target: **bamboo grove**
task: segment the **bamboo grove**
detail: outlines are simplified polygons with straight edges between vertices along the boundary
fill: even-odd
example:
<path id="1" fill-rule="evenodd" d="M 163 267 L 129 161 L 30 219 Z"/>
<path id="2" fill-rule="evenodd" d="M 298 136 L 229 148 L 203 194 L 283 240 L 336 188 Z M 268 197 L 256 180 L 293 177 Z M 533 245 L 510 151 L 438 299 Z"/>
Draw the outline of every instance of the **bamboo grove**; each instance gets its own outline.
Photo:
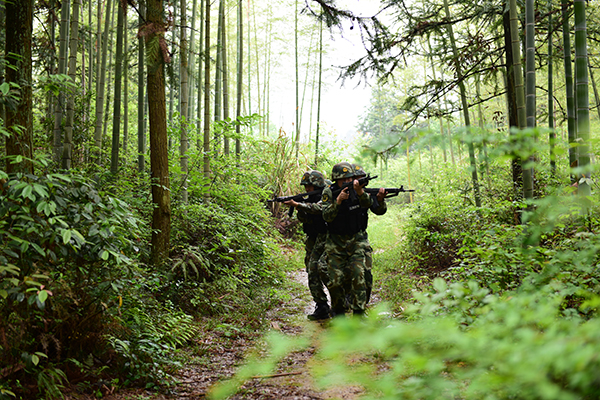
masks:
<path id="1" fill-rule="evenodd" d="M 34 150 L 51 154 L 56 166 L 64 169 L 90 167 L 116 175 L 122 167 L 136 162 L 139 172 L 149 168 L 152 179 L 153 223 L 153 261 L 163 260 L 168 252 L 171 214 L 169 152 L 178 149 L 178 182 L 182 187 L 181 200 L 187 201 L 187 176 L 190 171 L 190 148 L 201 153 L 204 178 L 211 180 L 211 159 L 221 155 L 239 160 L 243 153 L 243 117 L 262 116 L 252 132 L 264 136 L 279 129 L 269 117 L 276 86 L 271 78 L 279 72 L 279 52 L 294 53 L 295 119 L 293 135 L 297 151 L 301 138 L 314 144 L 316 166 L 320 156 L 320 104 L 323 64 L 323 32 L 358 27 L 367 54 L 342 70 L 341 78 L 373 74 L 384 91 L 394 75 L 418 56 L 427 71 L 419 84 L 407 84 L 404 104 L 399 107 L 402 121 L 387 132 L 380 132 L 388 144 L 377 152 L 382 156 L 401 142 L 410 128 L 424 121 L 439 120 L 441 140 L 452 115 L 459 115 L 465 130 L 475 203 L 481 205 L 476 151 L 482 148 L 472 138 L 472 118 L 479 107 L 480 127 L 483 119 L 481 108 L 501 110 L 505 130 L 537 127 L 542 119 L 548 121 L 551 148 L 555 143 L 556 123 L 568 122 L 569 167 L 580 167 L 584 175 L 578 190 L 589 195 L 590 134 L 588 85 L 597 61 L 588 55 L 588 36 L 586 22 L 595 7 L 580 0 L 572 2 L 507 0 L 414 2 L 408 5 L 396 0 L 382 1 L 382 13 L 372 17 L 363 17 L 328 0 L 279 1 L 269 5 L 257 1 L 161 0 L 134 1 L 119 0 L 42 0 L 20 2 L 5 1 L 2 15 L 5 58 L 2 111 L 7 130 L 5 148 L 7 156 L 35 157 Z M 515 189 L 526 199 L 534 198 L 533 153 L 512 163 Z M 313 138 L 313 108 L 310 100 L 310 128 L 306 130 L 306 90 L 310 87 L 317 99 L 315 133 Z M 6 171 L 33 169 L 31 163 L 7 163 Z M 547 108 L 536 103 L 541 91 L 547 93 Z M 558 73 L 550 67 L 562 58 L 564 68 Z M 553 76 L 559 76 L 565 81 L 553 88 Z M 592 37 L 597 37 L 597 21 L 592 19 Z M 540 83 L 541 70 L 548 72 L 544 87 Z M 293 35 L 280 29 L 294 25 Z M 285 44 L 293 37 L 294 52 Z M 288 15 L 274 15 L 274 10 L 284 10 Z M 562 115 L 555 116 L 555 104 Z M 305 26 L 298 27 L 299 15 Z"/>

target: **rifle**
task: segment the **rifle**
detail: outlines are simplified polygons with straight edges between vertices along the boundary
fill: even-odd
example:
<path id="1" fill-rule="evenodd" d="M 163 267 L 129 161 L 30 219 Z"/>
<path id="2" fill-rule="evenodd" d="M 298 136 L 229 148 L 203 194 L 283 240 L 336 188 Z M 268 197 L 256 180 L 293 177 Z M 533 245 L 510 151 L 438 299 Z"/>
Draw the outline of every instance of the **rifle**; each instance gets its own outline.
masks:
<path id="1" fill-rule="evenodd" d="M 404 190 L 403 185 L 399 188 L 383 188 L 386 192 L 385 198 L 393 197 L 397 196 L 401 192 L 413 192 L 416 190 L 412 189 L 405 189 Z M 379 192 L 379 188 L 364 188 L 364 191 L 368 193 L 369 194 L 375 194 L 375 195 Z"/>
<path id="2" fill-rule="evenodd" d="M 414 189 L 403 189 L 403 185 L 399 188 L 383 188 L 386 193 L 384 198 L 395 197 L 401 192 L 414 192 Z M 364 191 L 373 197 L 373 207 L 379 207 L 379 203 L 377 197 L 379 189 L 371 188 L 365 188 Z"/>
<path id="3" fill-rule="evenodd" d="M 280 202 L 282 203 L 291 200 L 293 200 L 297 202 L 301 202 L 305 201 L 307 197 L 318 194 L 320 195 L 324 188 L 319 188 L 312 191 L 299 194 L 290 196 L 275 197 L 274 199 L 268 199 L 267 202 Z M 288 212 L 288 216 L 291 217 L 294 211 L 294 207 L 290 207 Z"/>
<path id="4" fill-rule="evenodd" d="M 291 200 L 298 202 L 303 202 L 309 196 L 317 194 L 321 194 L 324 188 L 319 188 L 315 190 L 308 192 L 290 196 L 275 197 L 274 199 L 268 199 L 267 202 L 285 202 Z M 351 196 L 354 192 L 353 187 L 353 181 L 341 185 L 343 186 L 341 187 L 336 186 L 332 187 L 332 192 L 335 194 L 346 188 L 351 188 Z M 360 185 L 363 186 L 368 185 L 369 181 L 377 178 L 377 175 L 371 177 L 370 174 L 366 176 L 358 179 Z M 294 207 L 290 207 L 288 212 L 288 216 L 291 217 L 294 211 Z"/>
<path id="5" fill-rule="evenodd" d="M 332 186 L 332 194 L 334 194 L 338 193 L 344 189 L 346 188 L 350 188 L 352 193 L 353 191 L 353 182 L 354 180 L 351 181 L 346 183 L 339 187 L 336 185 Z M 370 174 L 368 175 L 358 179 L 359 185 L 364 187 L 365 186 L 372 180 L 377 178 L 378 176 L 376 175 L 371 177 Z M 370 189 L 368 190 L 373 190 L 377 191 L 379 189 Z M 365 188 L 364 188 L 365 192 L 367 189 Z"/>

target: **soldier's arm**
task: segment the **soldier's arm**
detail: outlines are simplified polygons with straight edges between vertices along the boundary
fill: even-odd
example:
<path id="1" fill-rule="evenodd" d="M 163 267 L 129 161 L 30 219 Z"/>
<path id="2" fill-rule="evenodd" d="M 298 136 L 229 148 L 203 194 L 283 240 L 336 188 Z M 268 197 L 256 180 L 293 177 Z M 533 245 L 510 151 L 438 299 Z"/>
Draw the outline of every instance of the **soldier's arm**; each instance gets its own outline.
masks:
<path id="1" fill-rule="evenodd" d="M 359 201 L 360 207 L 365 208 L 371 208 L 371 207 L 373 204 L 373 200 L 371 196 L 368 193 L 364 192 L 359 196 Z"/>
<path id="2" fill-rule="evenodd" d="M 333 221 L 337 215 L 339 210 L 339 207 L 336 201 L 334 201 L 331 189 L 327 187 L 323 192 L 321 200 L 322 208 L 323 219 L 328 222 Z"/>
<path id="3" fill-rule="evenodd" d="M 318 203 L 298 203 L 297 208 L 298 212 L 304 212 L 308 214 L 313 214 L 318 215 L 322 213 L 323 207 L 322 203 L 320 202 L 316 202 Z"/>

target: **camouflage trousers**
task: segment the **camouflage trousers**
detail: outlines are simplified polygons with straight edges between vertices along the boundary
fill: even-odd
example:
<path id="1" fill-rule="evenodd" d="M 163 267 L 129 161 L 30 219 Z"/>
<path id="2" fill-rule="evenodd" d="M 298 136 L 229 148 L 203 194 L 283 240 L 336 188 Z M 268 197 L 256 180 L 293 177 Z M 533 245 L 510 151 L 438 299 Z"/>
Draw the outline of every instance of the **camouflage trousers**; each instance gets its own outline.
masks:
<path id="1" fill-rule="evenodd" d="M 320 234 L 315 237 L 307 236 L 305 243 L 305 258 L 304 260 L 308 277 L 309 289 L 315 303 L 328 303 L 327 295 L 324 290 L 324 286 L 328 285 L 328 280 L 327 271 L 320 266 L 319 261 L 323 256 L 325 247 L 326 234 Z"/>
<path id="2" fill-rule="evenodd" d="M 372 248 L 368 240 L 368 236 L 366 231 L 362 231 L 358 233 L 361 235 L 361 241 L 365 241 L 363 242 L 366 243 L 367 247 L 365 254 L 365 269 L 364 273 L 365 277 L 366 303 L 367 305 L 369 303 L 372 291 L 373 282 L 372 267 L 373 263 L 372 252 Z"/>
<path id="3" fill-rule="evenodd" d="M 329 289 L 332 300 L 332 310 L 336 313 L 340 314 L 345 312 L 345 301 L 346 295 L 349 295 L 352 310 L 356 313 L 363 313 L 366 306 L 366 287 L 365 276 L 367 253 L 371 250 L 368 241 L 365 241 L 364 235 L 359 234 L 352 235 L 343 235 L 329 234 L 325 246 L 328 261 Z"/>

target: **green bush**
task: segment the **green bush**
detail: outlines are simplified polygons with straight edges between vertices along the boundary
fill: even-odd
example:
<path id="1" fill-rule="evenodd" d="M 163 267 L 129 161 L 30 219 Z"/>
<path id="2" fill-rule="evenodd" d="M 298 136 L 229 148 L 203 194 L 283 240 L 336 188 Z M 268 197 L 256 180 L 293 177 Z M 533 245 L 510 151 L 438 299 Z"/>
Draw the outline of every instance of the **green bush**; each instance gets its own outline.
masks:
<path id="1" fill-rule="evenodd" d="M 0 195 L 0 319 L 4 322 L 0 326 L 0 337 L 5 338 L 0 345 L 0 364 L 15 367 L 14 377 L 36 376 L 40 384 L 39 389 L 47 393 L 52 392 L 52 382 L 59 386 L 64 375 L 54 372 L 53 366 L 69 358 L 82 358 L 92 353 L 101 351 L 102 333 L 116 311 L 123 286 L 131 276 L 135 258 L 140 257 L 144 249 L 140 242 L 143 226 L 125 203 L 95 189 L 92 183 L 77 173 L 30 175 L 8 175 L 0 170 L 0 177 L 5 179 Z"/>

